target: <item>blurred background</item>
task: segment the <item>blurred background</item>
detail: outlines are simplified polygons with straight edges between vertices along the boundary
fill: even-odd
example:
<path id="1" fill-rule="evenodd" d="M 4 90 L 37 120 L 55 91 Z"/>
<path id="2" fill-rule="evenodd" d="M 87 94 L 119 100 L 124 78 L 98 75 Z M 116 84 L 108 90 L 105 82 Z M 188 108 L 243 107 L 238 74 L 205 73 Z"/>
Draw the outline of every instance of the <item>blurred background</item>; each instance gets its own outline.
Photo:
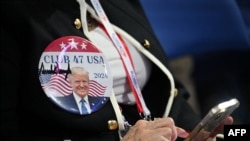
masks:
<path id="1" fill-rule="evenodd" d="M 140 0 L 151 23 L 156 35 L 160 41 L 170 61 L 170 67 L 177 79 L 181 81 L 190 93 L 189 102 L 198 114 L 204 117 L 208 110 L 220 102 L 233 98 L 237 98 L 240 102 L 240 107 L 232 114 L 235 120 L 235 124 L 250 124 L 250 0 L 191 0 L 187 1 L 183 0 L 159 0 L 155 1 L 149 0 Z"/>

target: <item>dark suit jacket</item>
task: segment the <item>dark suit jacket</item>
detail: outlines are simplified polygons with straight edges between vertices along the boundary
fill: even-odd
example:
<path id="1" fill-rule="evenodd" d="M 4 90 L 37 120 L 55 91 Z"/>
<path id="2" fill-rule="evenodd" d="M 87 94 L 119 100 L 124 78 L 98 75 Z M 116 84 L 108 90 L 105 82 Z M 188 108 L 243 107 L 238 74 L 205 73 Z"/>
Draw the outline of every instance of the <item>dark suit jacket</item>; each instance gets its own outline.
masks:
<path id="1" fill-rule="evenodd" d="M 73 113 L 80 114 L 80 111 L 77 105 L 77 103 L 73 95 L 74 94 L 72 94 L 62 97 L 57 97 L 58 103 L 56 103 L 66 110 Z M 91 113 L 96 111 L 98 110 L 107 102 L 109 98 L 107 97 L 95 97 L 88 95 L 88 101 L 91 111 Z"/>
<path id="2" fill-rule="evenodd" d="M 107 121 L 117 119 L 110 100 L 100 110 L 89 115 L 84 116 L 70 113 L 60 108 L 50 101 L 41 87 L 38 75 L 38 62 L 43 51 L 51 42 L 60 37 L 65 36 L 78 36 L 86 38 L 82 31 L 75 28 L 74 22 L 76 18 L 80 18 L 80 13 L 79 4 L 73 0 L 2 0 L 0 5 L 2 22 L 1 23 L 1 49 L 0 56 L 1 70 L 1 79 L 3 82 L 1 88 L 1 112 L 2 117 L 1 120 L 1 134 L 11 140 L 16 138 L 17 140 L 34 141 L 44 140 L 49 141 L 61 141 L 64 139 L 91 141 L 119 141 L 117 132 L 109 130 L 107 126 Z M 148 50 L 154 55 L 167 67 L 167 59 L 162 48 L 148 22 L 138 0 L 100 0 L 103 7 L 111 22 L 125 30 L 141 43 L 146 39 L 150 42 L 151 46 Z M 152 74 L 142 93 L 146 103 L 152 114 L 152 117 L 160 117 L 163 115 L 168 99 L 170 91 L 170 86 L 168 78 L 162 72 L 155 64 L 152 69 Z M 191 130 L 199 119 L 190 108 L 184 98 L 185 90 L 181 85 L 176 84 L 179 91 L 178 95 L 175 99 L 170 115 L 178 126 Z M 127 120 L 132 124 L 136 122 L 140 117 L 135 106 L 121 105 L 123 113 Z"/>

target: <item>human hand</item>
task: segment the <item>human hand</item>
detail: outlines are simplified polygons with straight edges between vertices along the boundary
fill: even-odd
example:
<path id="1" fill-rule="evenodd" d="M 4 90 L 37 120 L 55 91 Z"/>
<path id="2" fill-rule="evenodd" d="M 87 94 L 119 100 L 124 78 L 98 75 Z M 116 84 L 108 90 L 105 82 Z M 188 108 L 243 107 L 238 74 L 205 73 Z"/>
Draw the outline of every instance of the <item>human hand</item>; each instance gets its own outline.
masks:
<path id="1" fill-rule="evenodd" d="M 121 141 L 173 141 L 177 139 L 177 137 L 181 137 L 183 138 L 187 137 L 188 133 L 183 129 L 176 126 L 172 118 L 166 117 L 168 118 L 158 118 L 153 121 L 140 120 L 133 126 L 131 128 Z"/>

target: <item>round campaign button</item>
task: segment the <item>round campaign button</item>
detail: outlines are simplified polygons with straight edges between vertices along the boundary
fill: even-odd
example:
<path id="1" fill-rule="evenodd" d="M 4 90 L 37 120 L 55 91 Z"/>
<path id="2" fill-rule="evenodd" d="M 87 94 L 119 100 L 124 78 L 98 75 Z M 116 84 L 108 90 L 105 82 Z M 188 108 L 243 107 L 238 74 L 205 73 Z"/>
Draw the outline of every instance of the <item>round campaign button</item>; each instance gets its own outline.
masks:
<path id="1" fill-rule="evenodd" d="M 113 82 L 112 77 L 108 63 L 103 54 L 96 46 L 89 41 L 83 38 L 76 36 L 65 36 L 55 40 L 48 45 L 45 49 L 40 58 L 38 69 L 38 74 L 41 86 L 47 96 L 55 103 L 60 107 L 70 112 L 71 112 L 83 115 L 86 114 L 90 114 L 102 108 L 102 107 L 109 99 L 112 92 L 112 86 Z"/>

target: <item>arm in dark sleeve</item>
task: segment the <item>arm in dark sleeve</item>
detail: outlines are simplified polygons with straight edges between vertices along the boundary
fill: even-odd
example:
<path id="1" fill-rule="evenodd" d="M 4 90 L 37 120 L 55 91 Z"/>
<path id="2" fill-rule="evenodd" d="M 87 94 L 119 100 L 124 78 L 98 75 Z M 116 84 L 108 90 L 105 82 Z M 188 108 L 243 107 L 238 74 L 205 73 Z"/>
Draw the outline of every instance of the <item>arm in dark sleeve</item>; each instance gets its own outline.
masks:
<path id="1" fill-rule="evenodd" d="M 20 19 L 16 16 L 14 16 L 19 14 L 14 10 L 18 4 L 14 4 L 14 0 L 2 0 L 1 3 L 1 20 L 2 18 L 1 27 L 1 43 L 0 47 L 1 49 L 0 53 L 1 75 L 1 91 L 0 89 L 1 101 L 1 129 L 0 129 L 2 137 L 1 139 L 5 138 L 9 140 L 18 140 L 18 123 L 19 119 L 18 112 L 18 95 L 19 87 L 21 87 L 19 79 L 20 73 L 20 64 L 21 60 L 20 55 L 20 48 L 17 46 L 22 43 L 18 41 L 22 38 L 20 37 L 21 33 L 15 29 L 20 28 Z"/>
<path id="2" fill-rule="evenodd" d="M 16 137 L 17 132 L 18 128 L 18 108 L 17 110 L 18 102 L 18 90 L 20 85 L 18 84 L 19 80 L 19 68 L 17 54 L 18 50 L 12 47 L 15 46 L 15 42 L 11 41 L 11 36 L 7 35 L 12 33 L 10 32 L 9 32 L 1 26 L 1 50 L 0 54 L 1 74 L 1 99 L 1 131 L 1 135 L 5 136 L 11 139 L 10 136 Z"/>
<path id="3" fill-rule="evenodd" d="M 175 79 L 176 85 L 176 86 L 178 89 L 178 93 L 174 100 L 171 111 L 170 112 L 170 117 L 174 118 L 175 120 L 176 125 L 183 128 L 188 131 L 192 131 L 192 130 L 198 123 L 201 119 L 200 115 L 197 114 L 192 108 L 187 101 L 187 100 L 189 96 L 188 92 L 186 90 L 183 85 L 182 85 L 176 80 Z"/>

